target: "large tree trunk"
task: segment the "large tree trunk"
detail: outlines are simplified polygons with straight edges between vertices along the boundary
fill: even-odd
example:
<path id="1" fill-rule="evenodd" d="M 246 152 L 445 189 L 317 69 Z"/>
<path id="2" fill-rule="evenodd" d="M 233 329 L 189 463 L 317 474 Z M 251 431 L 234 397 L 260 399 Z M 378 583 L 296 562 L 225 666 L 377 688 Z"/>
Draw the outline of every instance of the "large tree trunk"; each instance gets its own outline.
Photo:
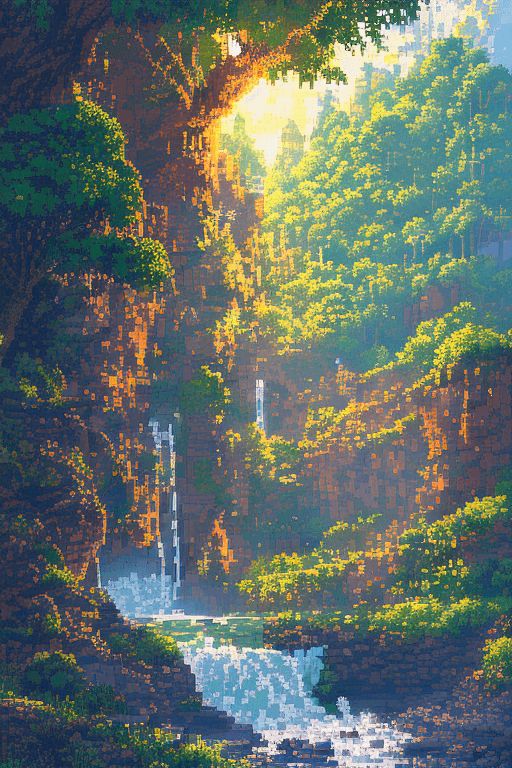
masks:
<path id="1" fill-rule="evenodd" d="M 20 11 L 12 0 L 5 0 L 0 6 L 0 69 L 2 76 L 0 83 L 0 112 L 5 120 L 12 113 L 46 105 L 60 100 L 64 90 L 70 83 L 73 76 L 78 70 L 85 54 L 89 51 L 94 39 L 110 18 L 110 0 L 61 0 L 55 5 L 47 30 L 39 28 L 29 13 Z"/>
<path id="2" fill-rule="evenodd" d="M 15 340 L 18 329 L 32 301 L 34 290 L 42 275 L 30 277 L 26 282 L 22 281 L 17 287 L 12 287 L 9 299 L 4 304 L 0 321 L 0 332 L 1 336 L 0 349 L 0 365 L 1 367 L 9 350 Z"/>

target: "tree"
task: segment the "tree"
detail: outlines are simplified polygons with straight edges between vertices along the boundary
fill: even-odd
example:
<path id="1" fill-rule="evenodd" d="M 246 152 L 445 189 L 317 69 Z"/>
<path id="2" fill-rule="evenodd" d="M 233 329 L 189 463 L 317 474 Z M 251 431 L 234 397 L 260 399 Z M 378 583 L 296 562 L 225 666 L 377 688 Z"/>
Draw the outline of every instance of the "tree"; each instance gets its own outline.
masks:
<path id="1" fill-rule="evenodd" d="M 124 151 L 125 139 L 118 121 L 90 102 L 78 101 L 71 104 L 14 115 L 0 133 L 0 201 L 2 246 L 0 254 L 3 277 L 2 285 L 1 330 L 4 336 L 0 352 L 0 360 L 4 357 L 15 337 L 17 328 L 31 301 L 35 288 L 52 273 L 83 272 L 92 268 L 138 286 L 157 285 L 172 272 L 163 244 L 146 238 L 138 240 L 125 229 L 134 222 L 143 201 L 138 172 L 126 162 Z"/>
<path id="2" fill-rule="evenodd" d="M 268 0 L 256 3 L 245 0 L 213 0 L 191 3 L 186 0 L 91 0 L 86 4 L 72 1 L 64 5 L 56 0 L 7 0 L 0 9 L 0 26 L 8 55 L 2 56 L 3 76 L 0 91 L 0 104 L 5 114 L 22 109 L 23 105 L 38 106 L 48 103 L 56 89 L 65 87 L 83 62 L 83 55 L 108 24 L 122 30 L 128 23 L 134 36 L 142 40 L 155 64 L 153 88 L 176 94 L 176 86 L 186 94 L 195 115 L 211 115 L 233 103 L 250 80 L 269 74 L 273 79 L 287 71 L 297 71 L 304 82 L 311 83 L 321 73 L 330 78 L 342 78 L 342 73 L 330 64 L 336 42 L 348 48 L 365 45 L 368 38 L 376 42 L 380 40 L 384 29 L 391 24 L 404 24 L 415 18 L 420 0 L 356 0 L 348 4 L 343 0 L 285 3 Z M 226 56 L 219 40 L 231 33 L 241 47 L 239 57 Z"/>
<path id="3" fill-rule="evenodd" d="M 237 159 L 242 180 L 244 184 L 250 183 L 253 177 L 261 177 L 265 175 L 265 169 L 263 153 L 255 149 L 254 141 L 247 133 L 244 119 L 241 115 L 237 114 L 234 121 L 233 134 L 223 134 L 221 137 L 221 148 Z"/>

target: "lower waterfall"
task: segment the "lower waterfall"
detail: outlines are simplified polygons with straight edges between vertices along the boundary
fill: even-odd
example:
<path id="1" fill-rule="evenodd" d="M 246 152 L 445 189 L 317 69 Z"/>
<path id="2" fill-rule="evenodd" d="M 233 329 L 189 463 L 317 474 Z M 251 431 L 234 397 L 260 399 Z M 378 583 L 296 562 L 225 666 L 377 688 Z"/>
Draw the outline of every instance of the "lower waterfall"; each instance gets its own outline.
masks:
<path id="1" fill-rule="evenodd" d="M 252 725 L 255 731 L 261 734 L 268 746 L 261 748 L 270 754 L 279 755 L 281 745 L 287 740 L 300 740 L 322 747 L 326 754 L 323 764 L 342 768 L 380 766 L 384 768 L 397 768 L 410 765 L 402 755 L 400 746 L 408 737 L 369 714 L 351 715 L 348 701 L 342 698 L 338 699 L 338 715 L 330 714 L 312 696 L 313 686 L 318 682 L 323 664 L 323 648 L 295 651 L 292 655 L 277 650 L 244 648 L 229 646 L 214 647 L 212 639 L 206 638 L 203 644 L 183 644 L 184 657 L 194 673 L 205 703 L 228 713 L 239 723 Z M 293 765 L 320 765 L 316 756 L 312 762 L 294 756 Z"/>

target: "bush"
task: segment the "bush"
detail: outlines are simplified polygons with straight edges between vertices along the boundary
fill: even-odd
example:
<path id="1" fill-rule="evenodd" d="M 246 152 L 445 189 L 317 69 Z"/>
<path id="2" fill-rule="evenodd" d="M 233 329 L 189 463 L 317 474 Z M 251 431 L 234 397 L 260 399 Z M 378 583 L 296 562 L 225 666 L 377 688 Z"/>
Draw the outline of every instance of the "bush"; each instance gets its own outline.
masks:
<path id="1" fill-rule="evenodd" d="M 126 704 L 124 698 L 120 695 L 109 685 L 91 685 L 84 690 L 79 692 L 75 700 L 75 708 L 78 713 L 85 716 L 90 716 L 100 714 L 112 714 L 125 713 L 126 709 Z"/>
<path id="2" fill-rule="evenodd" d="M 45 651 L 36 653 L 25 669 L 23 677 L 23 684 L 29 694 L 50 695 L 61 699 L 67 696 L 74 698 L 85 686 L 84 672 L 79 666 L 73 654 L 66 654 L 60 651 L 50 653 Z"/>
<path id="3" fill-rule="evenodd" d="M 485 679 L 492 685 L 496 687 L 503 687 L 512 684 L 512 638 L 508 637 L 502 637 L 495 640 L 488 640 L 485 645 L 483 659 L 483 668 Z"/>
<path id="4" fill-rule="evenodd" d="M 56 545 L 44 544 L 39 544 L 34 547 L 35 552 L 43 557 L 47 564 L 60 568 L 64 568 L 64 559 L 60 549 Z"/>
<path id="5" fill-rule="evenodd" d="M 471 540 L 483 535 L 492 529 L 496 523 L 509 521 L 512 516 L 505 496 L 479 498 L 458 509 L 454 514 L 448 515 L 431 524 L 422 523 L 419 527 L 406 530 L 400 538 L 399 556 L 404 569 L 403 575 L 412 579 L 422 578 L 426 572 L 427 576 L 437 565 L 445 565 L 454 557 L 461 540 Z"/>
<path id="6" fill-rule="evenodd" d="M 125 748 L 135 753 L 140 768 L 240 768 L 248 763 L 242 763 L 220 756 L 221 746 L 209 746 L 203 743 L 177 745 L 174 737 L 171 733 L 143 728 L 137 728 L 128 730 L 124 729 L 117 729 L 117 741 Z"/>
<path id="7" fill-rule="evenodd" d="M 40 627 L 41 634 L 47 637 L 54 637 L 60 634 L 62 630 L 61 618 L 57 609 L 56 609 L 47 613 L 41 618 Z"/>
<path id="8" fill-rule="evenodd" d="M 411 600 L 393 605 L 385 605 L 376 610 L 345 617 L 346 622 L 351 625 L 359 632 L 383 632 L 400 635 L 407 640 L 420 639 L 425 636 L 436 637 L 449 635 L 457 636 L 473 628 L 483 627 L 501 614 L 507 607 L 498 602 L 489 602 L 467 597 L 445 603 L 433 596 L 424 599 Z"/>
<path id="9" fill-rule="evenodd" d="M 181 657 L 181 653 L 174 638 L 160 634 L 155 629 L 148 627 L 138 627 L 123 635 L 112 635 L 109 640 L 109 644 L 113 653 L 118 653 L 150 665 L 157 664 L 173 665 Z"/>
<path id="10" fill-rule="evenodd" d="M 224 386 L 224 380 L 220 372 L 215 372 L 205 365 L 200 370 L 196 377 L 184 383 L 180 399 L 183 411 L 192 414 L 206 412 L 220 424 L 223 420 L 226 408 L 231 401 L 231 394 L 229 389 Z"/>
<path id="11" fill-rule="evenodd" d="M 51 588 L 72 586 L 76 585 L 76 578 L 72 572 L 66 567 L 61 568 L 52 564 L 48 564 L 46 570 L 41 579 L 43 585 Z"/>

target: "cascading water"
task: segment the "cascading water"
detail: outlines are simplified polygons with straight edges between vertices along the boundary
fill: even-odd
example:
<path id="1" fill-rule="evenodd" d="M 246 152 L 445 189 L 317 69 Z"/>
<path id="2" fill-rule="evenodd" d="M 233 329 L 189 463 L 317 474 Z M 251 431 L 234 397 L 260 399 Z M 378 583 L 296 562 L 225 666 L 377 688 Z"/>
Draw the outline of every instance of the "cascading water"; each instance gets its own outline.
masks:
<path id="1" fill-rule="evenodd" d="M 279 756 L 287 739 L 307 741 L 314 754 L 315 746 L 324 750 L 324 759 L 319 762 L 318 754 L 314 758 L 294 757 L 294 765 L 337 766 L 344 768 L 378 766 L 385 768 L 397 768 L 410 764 L 401 754 L 400 743 L 408 738 L 369 714 L 352 716 L 346 699 L 338 699 L 338 715 L 329 714 L 312 696 L 313 686 L 318 682 L 323 664 L 323 648 L 315 648 L 305 651 L 296 651 L 291 655 L 277 650 L 238 648 L 231 646 L 213 647 L 213 640 L 206 638 L 203 645 L 193 643 L 183 645 L 184 658 L 195 674 L 198 689 L 202 692 L 205 703 L 228 713 L 239 723 L 252 725 L 255 731 L 261 734 L 268 745 L 261 750 Z"/>
<path id="2" fill-rule="evenodd" d="M 158 420 L 151 418 L 149 424 L 159 464 L 163 469 L 164 474 L 163 479 L 168 495 L 167 508 L 162 511 L 160 518 L 160 535 L 153 552 L 152 563 L 114 579 L 107 579 L 105 586 L 118 608 L 124 615 L 136 618 L 170 614 L 178 598 L 181 585 L 181 560 L 178 515 L 178 500 L 175 475 L 176 459 L 175 437 L 172 423 L 168 423 L 167 429 L 162 428 Z M 177 419 L 180 414 L 174 414 Z"/>

